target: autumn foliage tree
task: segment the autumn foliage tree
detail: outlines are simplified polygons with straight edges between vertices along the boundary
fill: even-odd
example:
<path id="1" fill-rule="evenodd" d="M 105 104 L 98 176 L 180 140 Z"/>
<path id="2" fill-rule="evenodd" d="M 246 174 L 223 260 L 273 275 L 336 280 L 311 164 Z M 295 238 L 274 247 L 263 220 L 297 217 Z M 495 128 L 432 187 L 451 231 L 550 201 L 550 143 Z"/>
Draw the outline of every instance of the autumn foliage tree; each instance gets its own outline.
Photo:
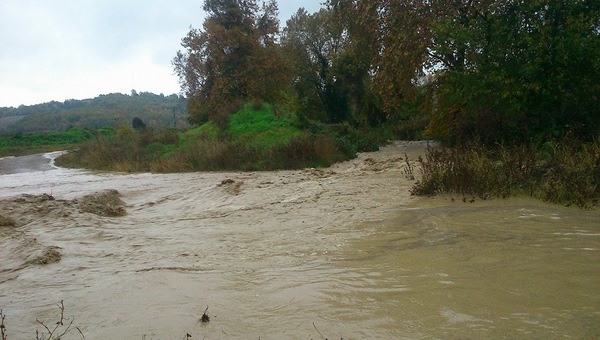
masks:
<path id="1" fill-rule="evenodd" d="M 330 12 L 324 9 L 310 15 L 304 8 L 301 8 L 287 21 L 287 25 L 283 32 L 282 42 L 284 49 L 296 78 L 295 83 L 295 89 L 301 102 L 300 108 L 311 118 L 327 122 L 338 122 L 345 119 L 347 111 L 343 95 L 340 91 L 333 69 L 334 64 L 344 47 L 345 41 L 340 27 L 335 25 Z"/>
<path id="2" fill-rule="evenodd" d="M 352 37 L 352 47 L 353 53 L 368 70 L 372 76 L 370 88 L 379 99 L 381 107 L 388 115 L 392 115 L 404 109 L 407 102 L 413 101 L 416 95 L 414 80 L 423 74 L 422 70 L 427 56 L 427 42 L 429 38 L 429 21 L 433 19 L 432 7 L 427 5 L 422 1 L 398 0 L 328 0 L 328 6 L 335 16 L 347 29 L 348 34 Z"/>
<path id="3" fill-rule="evenodd" d="M 259 6 L 255 0 L 205 0 L 203 8 L 208 14 L 202 29 L 192 29 L 182 41 L 183 51 L 179 51 L 173 61 L 174 67 L 187 98 L 190 120 L 195 123 L 202 123 L 211 120 L 224 125 L 229 115 L 247 101 L 261 101 L 276 102 L 285 86 L 290 83 L 290 74 L 287 70 L 278 45 L 279 26 L 277 16 L 278 10 L 276 1 L 272 0 Z"/>

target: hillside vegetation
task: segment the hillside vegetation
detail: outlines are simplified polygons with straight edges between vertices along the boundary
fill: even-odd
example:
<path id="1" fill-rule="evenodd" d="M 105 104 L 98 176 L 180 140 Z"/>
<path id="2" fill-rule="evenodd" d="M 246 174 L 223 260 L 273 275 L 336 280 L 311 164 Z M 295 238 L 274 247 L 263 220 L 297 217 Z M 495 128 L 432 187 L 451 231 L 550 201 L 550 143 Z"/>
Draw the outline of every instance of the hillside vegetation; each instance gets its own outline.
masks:
<path id="1" fill-rule="evenodd" d="M 134 117 L 139 117 L 150 127 L 159 128 L 188 126 L 187 117 L 186 103 L 184 98 L 176 95 L 165 96 L 145 92 L 139 93 L 132 91 L 130 95 L 115 93 L 99 96 L 93 99 L 57 101 L 28 106 L 21 106 L 17 108 L 0 107 L 0 134 L 36 132 L 63 132 L 72 127 L 87 129 L 95 129 L 107 127 L 115 127 L 120 124 L 129 124 Z"/>

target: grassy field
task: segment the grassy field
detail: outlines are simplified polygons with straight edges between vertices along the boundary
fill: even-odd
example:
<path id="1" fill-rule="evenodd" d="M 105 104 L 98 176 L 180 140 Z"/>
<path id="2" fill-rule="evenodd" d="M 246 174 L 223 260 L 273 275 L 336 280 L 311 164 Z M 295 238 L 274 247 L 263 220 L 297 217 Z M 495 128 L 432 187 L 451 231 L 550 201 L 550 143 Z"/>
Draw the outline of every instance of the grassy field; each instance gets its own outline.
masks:
<path id="1" fill-rule="evenodd" d="M 68 149 L 72 148 L 76 145 L 93 139 L 99 135 L 109 135 L 112 129 L 104 129 L 93 131 L 76 128 L 72 128 L 64 132 L 28 133 L 17 133 L 8 135 L 0 136 L 0 157 L 9 156 L 14 156 L 44 152 Z"/>

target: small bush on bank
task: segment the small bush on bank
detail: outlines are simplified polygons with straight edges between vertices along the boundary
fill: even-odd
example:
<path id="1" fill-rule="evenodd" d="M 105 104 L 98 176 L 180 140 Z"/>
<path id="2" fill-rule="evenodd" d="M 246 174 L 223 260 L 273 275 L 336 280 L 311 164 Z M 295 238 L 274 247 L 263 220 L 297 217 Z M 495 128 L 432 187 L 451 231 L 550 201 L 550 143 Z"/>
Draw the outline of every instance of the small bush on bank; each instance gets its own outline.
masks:
<path id="1" fill-rule="evenodd" d="M 446 193 L 453 193 L 485 199 L 493 197 L 504 197 L 525 194 L 550 202 L 567 205 L 575 205 L 585 208 L 590 208 L 600 205 L 600 141 L 584 144 L 569 139 L 559 142 L 549 142 L 539 148 L 531 145 L 488 148 L 475 144 L 454 148 L 429 148 L 424 159 L 418 158 L 423 178 L 417 182 L 410 192 L 415 195 L 432 195 Z"/>

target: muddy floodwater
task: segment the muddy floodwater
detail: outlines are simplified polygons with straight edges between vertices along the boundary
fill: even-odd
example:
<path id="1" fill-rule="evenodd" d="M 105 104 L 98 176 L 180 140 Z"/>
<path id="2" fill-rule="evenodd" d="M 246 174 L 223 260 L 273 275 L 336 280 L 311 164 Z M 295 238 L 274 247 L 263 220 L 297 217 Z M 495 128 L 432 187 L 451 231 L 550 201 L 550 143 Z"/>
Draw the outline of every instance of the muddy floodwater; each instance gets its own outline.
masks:
<path id="1" fill-rule="evenodd" d="M 408 192 L 414 182 L 405 163 L 425 151 L 425 143 L 398 142 L 377 152 L 360 154 L 357 159 L 325 169 L 240 173 L 134 174 L 99 173 L 55 168 L 50 162 L 51 154 L 19 163 L 18 158 L 0 159 L 0 215 L 10 218 L 14 225 L 0 226 L 0 303 L 9 339 L 31 339 L 42 329 L 35 321 L 56 322 L 61 314 L 56 304 L 63 300 L 66 314 L 88 339 L 184 339 L 188 334 L 197 339 L 600 339 L 600 212 L 547 204 L 527 198 L 465 202 L 460 197 L 412 198 Z M 199 322 L 207 306 L 210 323 Z M 76 330 L 62 339 L 80 339 Z"/>

